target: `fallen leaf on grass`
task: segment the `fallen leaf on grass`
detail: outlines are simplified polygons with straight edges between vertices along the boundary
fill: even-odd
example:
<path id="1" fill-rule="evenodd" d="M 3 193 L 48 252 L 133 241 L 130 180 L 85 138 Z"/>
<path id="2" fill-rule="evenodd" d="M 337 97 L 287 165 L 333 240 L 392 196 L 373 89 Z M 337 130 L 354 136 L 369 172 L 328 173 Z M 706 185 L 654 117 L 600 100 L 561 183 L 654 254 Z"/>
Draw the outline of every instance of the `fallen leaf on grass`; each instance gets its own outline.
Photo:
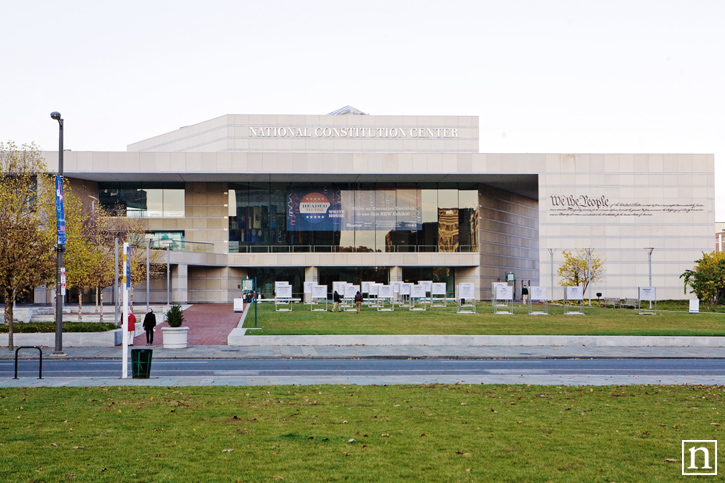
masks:
<path id="1" fill-rule="evenodd" d="M 275 475 L 273 478 L 273 479 L 278 480 L 282 480 L 285 478 L 279 475 Z"/>
<path id="2" fill-rule="evenodd" d="M 678 462 L 678 460 L 674 458 L 665 458 L 665 460 L 663 461 L 674 463 Z"/>
<path id="3" fill-rule="evenodd" d="M 104 468 L 99 469 L 99 472 L 103 472 L 107 471 L 107 468 L 104 467 Z"/>
<path id="4" fill-rule="evenodd" d="M 75 450 L 82 449 L 85 447 L 81 446 L 74 446 L 73 449 Z"/>
<path id="5" fill-rule="evenodd" d="M 354 439 L 350 439 L 349 438 L 348 443 L 351 443 L 355 441 Z"/>
<path id="6" fill-rule="evenodd" d="M 426 435 L 427 434 L 423 433 L 422 432 L 421 437 L 426 437 Z"/>
<path id="7" fill-rule="evenodd" d="M 381 437 L 390 437 L 390 435 L 386 433 L 383 433 L 382 432 Z"/>
<path id="8" fill-rule="evenodd" d="M 221 451 L 227 453 L 229 452 L 231 452 L 234 450 L 232 449 L 225 449 Z"/>

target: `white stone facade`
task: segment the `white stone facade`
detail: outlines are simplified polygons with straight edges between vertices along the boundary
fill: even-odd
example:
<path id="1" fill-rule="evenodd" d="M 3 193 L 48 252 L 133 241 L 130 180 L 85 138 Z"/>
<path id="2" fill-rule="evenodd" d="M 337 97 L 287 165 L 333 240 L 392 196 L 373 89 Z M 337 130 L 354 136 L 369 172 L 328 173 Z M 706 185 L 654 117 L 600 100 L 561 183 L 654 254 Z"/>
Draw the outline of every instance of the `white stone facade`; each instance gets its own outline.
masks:
<path id="1" fill-rule="evenodd" d="M 649 286 L 648 248 L 653 248 L 651 270 L 658 299 L 686 298 L 680 276 L 704 252 L 711 252 L 714 221 L 714 157 L 710 154 L 505 154 L 479 153 L 477 116 L 371 116 L 351 115 L 323 116 L 227 115 L 130 145 L 127 152 L 65 152 L 64 171 L 74 184 L 90 191 L 98 181 L 161 181 L 186 183 L 186 217 L 181 219 L 160 218 L 146 220 L 149 230 L 183 229 L 187 240 L 214 244 L 213 254 L 174 253 L 175 300 L 181 302 L 230 302 L 237 294 L 238 279 L 246 274 L 247 267 L 273 266 L 288 267 L 360 266 L 391 267 L 391 274 L 405 266 L 442 266 L 456 268 L 456 282 L 475 281 L 481 299 L 490 298 L 490 284 L 513 270 L 519 282 L 551 286 L 552 265 L 549 248 L 553 250 L 554 271 L 562 260 L 562 250 L 593 249 L 596 256 L 605 259 L 606 275 L 590 291 L 608 297 L 636 297 L 638 286 Z M 346 182 L 477 183 L 479 191 L 479 252 L 467 253 L 228 253 L 227 182 Z M 57 164 L 57 152 L 46 152 L 45 157 L 52 171 Z M 554 273 L 554 298 L 564 298 Z"/>

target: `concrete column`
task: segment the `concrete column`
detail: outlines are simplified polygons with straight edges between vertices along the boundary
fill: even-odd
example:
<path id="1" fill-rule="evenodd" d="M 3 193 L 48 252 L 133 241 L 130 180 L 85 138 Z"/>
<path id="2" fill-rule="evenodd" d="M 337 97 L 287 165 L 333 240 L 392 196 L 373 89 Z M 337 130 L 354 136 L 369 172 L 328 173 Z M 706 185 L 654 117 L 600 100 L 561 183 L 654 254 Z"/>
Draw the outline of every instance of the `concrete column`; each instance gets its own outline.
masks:
<path id="1" fill-rule="evenodd" d="M 484 293 L 483 287 L 481 287 L 481 280 L 480 267 L 459 267 L 455 268 L 455 282 L 457 286 L 460 283 L 474 283 L 475 291 L 478 302 L 483 299 Z M 490 287 L 488 287 L 488 292 L 490 295 Z M 488 299 L 490 299 L 489 295 Z"/>
<path id="2" fill-rule="evenodd" d="M 403 280 L 402 271 L 402 267 L 390 267 L 389 281 L 392 283 L 393 282 L 402 282 Z"/>
<path id="3" fill-rule="evenodd" d="M 319 284 L 319 271 L 318 267 L 311 266 L 305 268 L 305 278 L 304 282 L 312 282 L 315 284 Z M 311 293 L 305 292 L 303 287 L 303 297 L 305 303 L 311 303 Z"/>
<path id="4" fill-rule="evenodd" d="M 171 283 L 172 289 L 171 298 L 172 304 L 188 304 L 188 265 L 177 264 L 176 266 L 172 266 L 171 277 Z"/>

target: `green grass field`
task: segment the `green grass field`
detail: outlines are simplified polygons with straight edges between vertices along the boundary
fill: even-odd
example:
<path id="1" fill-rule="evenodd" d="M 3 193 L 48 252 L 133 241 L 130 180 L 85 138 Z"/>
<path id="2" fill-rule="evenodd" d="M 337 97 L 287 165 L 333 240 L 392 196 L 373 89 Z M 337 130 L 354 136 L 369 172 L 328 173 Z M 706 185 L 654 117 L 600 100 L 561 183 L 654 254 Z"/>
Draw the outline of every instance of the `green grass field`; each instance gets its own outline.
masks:
<path id="1" fill-rule="evenodd" d="M 428 386 L 353 386 L 26 388 L 0 389 L 0 482 L 224 482 L 253 481 L 315 482 L 324 481 L 373 482 L 421 481 L 430 482 L 658 482 L 681 481 L 681 439 L 717 440 L 722 429 L 725 387 L 651 386 L 611 386 L 597 387 L 432 385 Z"/>
<path id="2" fill-rule="evenodd" d="M 455 305 L 449 303 L 447 308 L 430 308 L 424 312 L 412 312 L 407 309 L 396 308 L 394 312 L 379 312 L 364 305 L 360 315 L 353 312 L 332 313 L 328 312 L 312 312 L 309 305 L 295 303 L 291 312 L 278 312 L 272 303 L 258 303 L 257 325 L 261 330 L 246 332 L 251 335 L 369 334 L 448 334 L 477 335 L 613 335 L 646 336 L 725 336 L 725 314 L 716 311 L 689 315 L 685 306 L 674 302 L 659 304 L 657 315 L 639 315 L 636 310 L 590 307 L 585 307 L 583 316 L 565 315 L 562 306 L 549 306 L 549 316 L 530 316 L 526 306 L 516 304 L 513 315 L 495 315 L 490 303 L 479 302 L 476 314 L 457 314 Z M 246 318 L 244 328 L 254 327 L 254 308 L 252 307 Z"/>

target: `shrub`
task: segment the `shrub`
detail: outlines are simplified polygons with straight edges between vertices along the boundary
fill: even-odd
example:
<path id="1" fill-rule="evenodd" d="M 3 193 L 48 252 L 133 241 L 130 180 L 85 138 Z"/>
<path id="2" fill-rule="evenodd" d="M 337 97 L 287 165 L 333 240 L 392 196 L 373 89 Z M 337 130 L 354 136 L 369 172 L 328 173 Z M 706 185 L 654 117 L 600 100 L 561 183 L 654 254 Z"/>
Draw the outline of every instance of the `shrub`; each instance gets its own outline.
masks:
<path id="1" fill-rule="evenodd" d="M 171 327 L 179 327 L 182 325 L 184 318 L 182 310 L 180 305 L 173 305 L 166 314 L 167 323 Z"/>

